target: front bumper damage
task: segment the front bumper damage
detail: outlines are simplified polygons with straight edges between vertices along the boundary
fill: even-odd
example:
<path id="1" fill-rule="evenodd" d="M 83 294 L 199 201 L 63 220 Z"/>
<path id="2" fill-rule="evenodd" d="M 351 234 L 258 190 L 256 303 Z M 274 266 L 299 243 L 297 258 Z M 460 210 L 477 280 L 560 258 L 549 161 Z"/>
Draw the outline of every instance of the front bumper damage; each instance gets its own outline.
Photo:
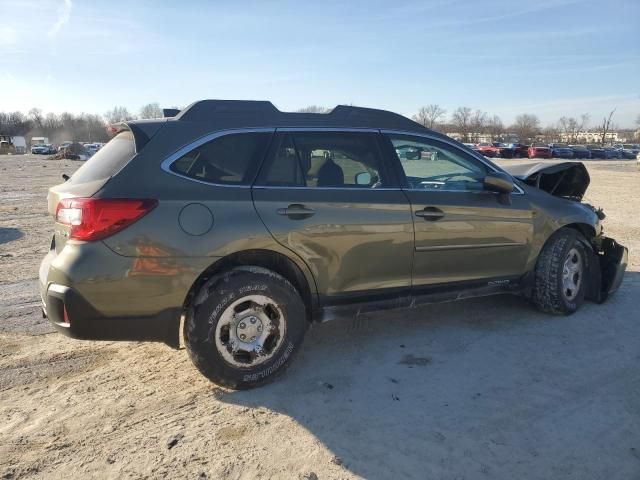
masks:
<path id="1" fill-rule="evenodd" d="M 618 289 L 622 282 L 628 262 L 628 249 L 617 243 L 614 239 L 607 237 L 603 237 L 596 251 L 594 251 L 594 262 L 592 262 L 590 272 L 590 282 L 591 286 L 588 298 L 593 301 L 600 303 L 604 302 L 612 294 Z"/>

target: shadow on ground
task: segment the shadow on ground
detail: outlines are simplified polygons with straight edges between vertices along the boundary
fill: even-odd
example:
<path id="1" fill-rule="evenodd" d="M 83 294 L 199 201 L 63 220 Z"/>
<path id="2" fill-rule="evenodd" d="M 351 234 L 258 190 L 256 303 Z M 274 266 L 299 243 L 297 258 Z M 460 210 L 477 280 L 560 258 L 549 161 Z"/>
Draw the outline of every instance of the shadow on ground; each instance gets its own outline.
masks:
<path id="1" fill-rule="evenodd" d="M 628 273 L 621 291 L 604 305 L 586 304 L 580 312 L 569 317 L 553 317 L 536 312 L 524 300 L 507 296 L 436 305 L 416 310 L 315 326 L 291 369 L 275 383 L 252 391 L 225 393 L 219 400 L 253 408 L 263 406 L 291 417 L 326 446 L 346 469 L 365 478 L 632 478 L 640 472 L 640 457 L 634 455 L 640 447 L 640 389 L 638 344 L 640 333 L 634 298 L 640 293 L 640 273 Z"/>
<path id="2" fill-rule="evenodd" d="M 14 241 L 23 237 L 24 233 L 20 229 L 14 228 L 10 228 L 0 227 L 0 245 Z"/>

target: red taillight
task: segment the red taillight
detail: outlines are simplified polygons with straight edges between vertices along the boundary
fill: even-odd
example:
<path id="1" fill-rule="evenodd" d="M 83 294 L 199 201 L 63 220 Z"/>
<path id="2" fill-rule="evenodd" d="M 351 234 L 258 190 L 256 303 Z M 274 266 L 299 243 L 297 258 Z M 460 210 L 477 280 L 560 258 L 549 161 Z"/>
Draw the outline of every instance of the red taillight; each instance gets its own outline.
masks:
<path id="1" fill-rule="evenodd" d="M 157 200 L 147 199 L 108 199 L 75 198 L 61 200 L 57 206 L 56 215 L 56 221 L 70 227 L 69 238 L 73 240 L 92 241 L 101 240 L 122 230 L 138 220 L 155 208 L 158 204 Z"/>

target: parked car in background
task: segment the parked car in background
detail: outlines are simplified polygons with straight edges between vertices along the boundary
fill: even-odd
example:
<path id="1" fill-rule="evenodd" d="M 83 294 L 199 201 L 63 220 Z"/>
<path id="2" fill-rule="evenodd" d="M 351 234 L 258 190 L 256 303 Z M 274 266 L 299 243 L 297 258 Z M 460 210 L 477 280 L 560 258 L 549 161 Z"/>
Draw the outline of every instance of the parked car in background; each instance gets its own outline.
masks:
<path id="1" fill-rule="evenodd" d="M 514 156 L 514 150 L 511 144 L 504 143 L 500 142 L 492 142 L 493 146 L 499 149 L 498 156 L 501 158 L 513 158 Z"/>
<path id="2" fill-rule="evenodd" d="M 522 158 L 527 157 L 528 153 L 528 145 L 527 145 L 520 143 L 513 143 L 509 144 L 513 150 L 513 158 Z"/>
<path id="3" fill-rule="evenodd" d="M 600 145 L 594 144 L 589 144 L 585 147 L 590 150 L 591 156 L 591 158 L 596 158 L 601 159 L 605 158 L 605 152 L 604 148 Z"/>
<path id="4" fill-rule="evenodd" d="M 591 153 L 589 149 L 587 149 L 585 145 L 569 145 L 569 146 L 573 152 L 573 158 L 580 159 L 590 159 L 591 157 Z"/>
<path id="5" fill-rule="evenodd" d="M 603 147 L 604 149 L 605 154 L 604 158 L 607 159 L 619 159 L 623 158 L 623 155 L 621 150 L 616 149 L 612 147 Z"/>
<path id="6" fill-rule="evenodd" d="M 567 143 L 553 143 L 549 145 L 552 153 L 552 157 L 559 158 L 563 158 L 570 159 L 574 157 L 574 153 Z"/>
<path id="7" fill-rule="evenodd" d="M 528 158 L 532 159 L 533 158 L 552 158 L 552 152 L 547 144 L 539 143 L 533 143 L 528 149 Z"/>
<path id="8" fill-rule="evenodd" d="M 31 153 L 34 154 L 45 154 L 56 153 L 51 150 L 53 149 L 52 145 L 48 144 L 36 144 L 31 147 Z"/>
<path id="9" fill-rule="evenodd" d="M 635 159 L 637 154 L 640 153 L 640 145 L 630 144 L 617 144 L 612 147 L 616 149 L 620 152 L 621 158 L 628 159 Z"/>
<path id="10" fill-rule="evenodd" d="M 500 148 L 496 147 L 491 143 L 479 143 L 475 145 L 477 149 L 483 156 L 494 158 L 496 157 L 500 157 Z"/>
<path id="11" fill-rule="evenodd" d="M 463 145 L 464 145 L 472 150 L 477 152 L 480 153 L 479 149 L 478 148 L 475 144 L 471 143 L 463 143 Z"/>
<path id="12" fill-rule="evenodd" d="M 97 152 L 100 148 L 101 147 L 97 144 L 89 143 L 84 145 L 88 155 L 91 156 Z"/>

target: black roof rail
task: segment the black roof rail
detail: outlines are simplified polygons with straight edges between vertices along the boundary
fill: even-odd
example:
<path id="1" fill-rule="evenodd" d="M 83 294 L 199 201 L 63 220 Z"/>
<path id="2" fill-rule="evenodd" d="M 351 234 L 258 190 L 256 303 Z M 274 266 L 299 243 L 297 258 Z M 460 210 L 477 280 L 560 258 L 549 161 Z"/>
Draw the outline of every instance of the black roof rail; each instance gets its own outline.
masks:
<path id="1" fill-rule="evenodd" d="M 329 113 L 315 113 L 281 112 L 270 101 L 218 100 L 201 100 L 193 103 L 176 115 L 173 120 L 215 123 L 225 123 L 230 125 L 292 127 L 304 126 L 317 127 L 348 127 L 416 130 L 425 131 L 423 126 L 399 114 L 383 110 L 343 105 L 338 105 Z"/>

